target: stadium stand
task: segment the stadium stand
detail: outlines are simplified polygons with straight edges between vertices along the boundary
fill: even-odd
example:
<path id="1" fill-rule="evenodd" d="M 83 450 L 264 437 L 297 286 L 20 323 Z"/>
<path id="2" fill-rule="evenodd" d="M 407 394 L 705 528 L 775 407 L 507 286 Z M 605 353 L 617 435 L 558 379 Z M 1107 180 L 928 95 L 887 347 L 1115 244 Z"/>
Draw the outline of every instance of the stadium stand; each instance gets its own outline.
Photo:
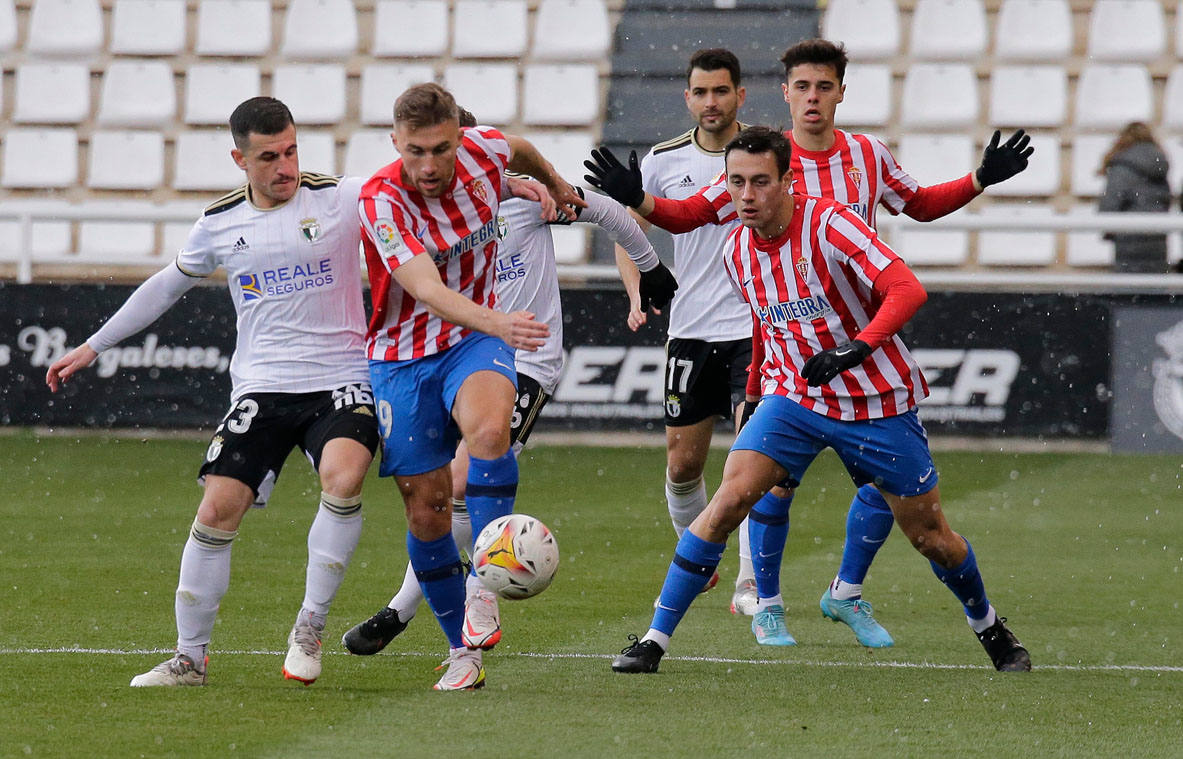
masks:
<path id="1" fill-rule="evenodd" d="M 176 117 L 176 89 L 174 84 L 172 67 L 166 62 L 157 60 L 125 59 L 111 62 L 104 73 L 100 102 L 96 119 L 97 124 L 108 127 L 154 127 L 161 128 L 171 126 Z"/>
<path id="2" fill-rule="evenodd" d="M 186 41 L 186 9 L 185 0 L 115 0 L 112 7 L 109 52 L 118 55 L 171 56 L 183 54 Z"/>
<path id="3" fill-rule="evenodd" d="M 269 0 L 199 0 L 197 19 L 195 51 L 198 55 L 247 57 L 262 56 L 269 52 L 271 45 L 271 6 Z"/>
<path id="4" fill-rule="evenodd" d="M 448 20 L 448 3 L 444 0 L 379 0 L 375 7 L 373 27 L 375 31 L 371 53 L 377 57 L 433 57 L 445 55 L 449 45 Z M 381 33 L 381 30 L 399 30 L 398 33 Z"/>
<path id="5" fill-rule="evenodd" d="M 910 53 L 915 60 L 942 60 L 975 61 L 986 51 L 988 37 L 985 8 L 981 0 L 917 0 L 912 15 L 910 42 Z"/>
<path id="6" fill-rule="evenodd" d="M 1000 60 L 1013 61 L 1061 61 L 1070 55 L 1073 47 L 1073 31 L 1072 12 L 1068 0 L 1003 0 L 997 15 L 994 55 Z"/>
<path id="7" fill-rule="evenodd" d="M 191 125 L 224 125 L 229 114 L 237 104 L 261 91 L 261 75 L 258 65 L 251 63 L 195 63 L 188 68 L 185 78 L 185 105 L 184 122 Z"/>
<path id="8" fill-rule="evenodd" d="M 900 45 L 900 23 L 899 12 L 895 0 L 832 0 L 828 4 L 821 28 L 822 34 L 825 38 L 844 43 L 848 49 L 859 51 L 859 60 L 870 61 L 890 59 L 898 53 Z M 788 45 L 782 43 L 782 48 Z"/>

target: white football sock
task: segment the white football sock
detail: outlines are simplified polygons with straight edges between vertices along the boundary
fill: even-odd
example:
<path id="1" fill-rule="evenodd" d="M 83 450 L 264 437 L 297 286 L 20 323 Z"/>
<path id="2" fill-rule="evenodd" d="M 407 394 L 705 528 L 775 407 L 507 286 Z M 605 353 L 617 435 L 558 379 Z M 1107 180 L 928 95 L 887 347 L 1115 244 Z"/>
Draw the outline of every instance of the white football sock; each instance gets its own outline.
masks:
<path id="1" fill-rule="evenodd" d="M 665 484 L 665 492 L 667 500 L 667 506 L 675 532 L 679 538 L 698 515 L 704 511 L 708 502 L 706 491 L 705 482 L 702 476 L 685 483 L 672 483 L 667 470 Z"/>
<path id="2" fill-rule="evenodd" d="M 338 497 L 322 492 L 319 509 L 308 534 L 308 561 L 306 573 L 306 590 L 302 608 L 318 615 L 327 615 L 334 597 L 342 582 L 354 551 L 360 538 L 363 522 L 361 510 L 361 496 L 346 498 Z"/>
<path id="3" fill-rule="evenodd" d="M 843 581 L 836 576 L 830 586 L 831 597 L 835 600 L 846 600 L 861 599 L 862 595 L 861 588 L 861 584 L 850 583 Z"/>
<path id="4" fill-rule="evenodd" d="M 735 585 L 737 589 L 746 581 L 755 579 L 748 526 L 749 522 L 747 516 L 738 528 L 739 536 L 739 555 L 738 572 Z"/>
<path id="5" fill-rule="evenodd" d="M 472 531 L 472 526 L 465 499 L 452 499 L 452 534 L 458 548 L 471 556 L 474 538 Z"/>
<path id="6" fill-rule="evenodd" d="M 670 640 L 670 636 L 651 627 L 643 637 L 642 641 L 650 640 L 655 642 L 662 648 L 663 652 L 668 650 Z"/>
<path id="7" fill-rule="evenodd" d="M 387 605 L 396 611 L 401 622 L 407 622 L 415 615 L 420 604 L 424 599 L 423 593 L 412 565 L 408 562 L 402 585 L 396 594 Z"/>
<path id="8" fill-rule="evenodd" d="M 782 594 L 777 594 L 776 596 L 769 598 L 759 598 L 757 603 L 756 612 L 764 611 L 769 607 L 775 605 L 780 605 L 783 609 L 784 603 Z"/>
<path id="9" fill-rule="evenodd" d="M 979 620 L 975 620 L 967 616 L 967 621 L 975 633 L 981 633 L 997 622 L 997 615 L 994 607 L 990 604 L 986 616 Z"/>
<path id="10" fill-rule="evenodd" d="M 208 645 L 221 599 L 229 587 L 231 552 L 231 545 L 238 531 L 226 531 L 206 526 L 195 520 L 182 554 L 179 577 L 175 600 L 175 610 L 178 635 L 177 650 L 203 667 Z"/>

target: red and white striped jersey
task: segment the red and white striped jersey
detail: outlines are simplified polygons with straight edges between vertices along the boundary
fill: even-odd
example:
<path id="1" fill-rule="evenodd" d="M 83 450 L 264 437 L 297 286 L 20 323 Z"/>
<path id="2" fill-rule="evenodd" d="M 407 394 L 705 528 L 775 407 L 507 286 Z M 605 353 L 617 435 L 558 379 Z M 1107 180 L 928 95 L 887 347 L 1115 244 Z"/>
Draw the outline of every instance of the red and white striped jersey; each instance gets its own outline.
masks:
<path id="1" fill-rule="evenodd" d="M 919 188 L 918 182 L 901 168 L 885 144 L 873 136 L 834 130 L 835 142 L 828 151 L 808 151 L 801 148 L 793 141 L 791 132 L 785 132 L 792 144 L 792 193 L 833 199 L 848 206 L 868 224 L 874 228 L 876 208 L 881 204 L 893 215 L 900 213 Z M 713 183 L 698 192 L 711 203 L 717 216 L 716 223 L 727 223 L 737 218 L 727 190 L 725 176 L 721 175 Z"/>
<path id="2" fill-rule="evenodd" d="M 495 306 L 494 282 L 498 240 L 503 232 L 498 227 L 498 209 L 504 186 L 504 174 L 511 152 L 505 136 L 492 127 L 463 128 L 451 186 L 440 198 L 427 198 L 403 182 L 401 158 L 378 171 L 363 187 L 359 201 L 363 248 L 367 261 L 373 309 L 366 340 L 368 358 L 375 360 L 397 361 L 433 355 L 455 344 L 471 331 L 433 315 L 395 281 L 391 273 L 416 255 L 429 254 L 436 263 L 443 283 L 481 306 Z"/>
<path id="3" fill-rule="evenodd" d="M 750 228 L 740 227 L 727 240 L 725 265 L 731 280 L 758 317 L 765 349 L 761 393 L 783 395 L 816 412 L 835 419 L 860 420 L 889 417 L 908 411 L 929 394 L 919 366 L 897 334 L 876 350 L 860 365 L 837 376 L 827 385 L 810 388 L 798 372 L 810 356 L 853 340 L 875 315 L 876 309 L 871 287 L 881 271 L 899 258 L 858 215 L 833 200 L 794 194 L 794 213 L 788 229 L 775 240 L 760 239 Z"/>

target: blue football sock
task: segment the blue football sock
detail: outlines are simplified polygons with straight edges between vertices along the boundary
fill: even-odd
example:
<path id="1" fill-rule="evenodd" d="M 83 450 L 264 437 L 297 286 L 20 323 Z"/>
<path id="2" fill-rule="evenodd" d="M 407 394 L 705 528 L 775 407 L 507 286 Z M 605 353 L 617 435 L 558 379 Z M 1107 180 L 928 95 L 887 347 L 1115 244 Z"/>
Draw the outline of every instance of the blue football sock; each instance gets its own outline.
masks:
<path id="1" fill-rule="evenodd" d="M 434 541 L 425 542 L 407 533 L 407 548 L 410 561 L 427 602 L 449 642 L 451 648 L 463 647 L 462 632 L 465 604 L 465 575 L 457 547 L 450 533 Z"/>
<path id="2" fill-rule="evenodd" d="M 512 513 L 519 477 L 517 459 L 510 450 L 496 459 L 485 459 L 470 457 L 466 486 L 466 500 L 470 518 L 474 540 L 488 524 L 498 518 Z"/>
<path id="3" fill-rule="evenodd" d="M 982 619 L 988 614 L 990 606 L 972 547 L 967 539 L 963 538 L 967 548 L 967 557 L 961 565 L 953 569 L 945 569 L 934 562 L 930 562 L 935 575 L 946 585 L 963 604 L 966 615 L 972 619 Z"/>
<path id="4" fill-rule="evenodd" d="M 781 499 L 769 491 L 755 504 L 748 517 L 752 561 L 759 598 L 772 598 L 780 594 L 780 574 L 784 550 L 790 527 L 789 512 L 793 495 Z"/>
<path id="5" fill-rule="evenodd" d="M 859 487 L 851 504 L 846 525 L 846 534 L 843 555 L 837 577 L 844 582 L 856 585 L 862 584 L 877 553 L 891 532 L 894 520 L 890 507 L 879 490 L 870 484 Z"/>
<path id="6" fill-rule="evenodd" d="M 699 538 L 688 530 L 683 533 L 678 543 L 659 598 L 659 604 L 650 627 L 670 636 L 694 599 L 702 590 L 713 575 L 722 557 L 726 544 L 714 543 Z"/>

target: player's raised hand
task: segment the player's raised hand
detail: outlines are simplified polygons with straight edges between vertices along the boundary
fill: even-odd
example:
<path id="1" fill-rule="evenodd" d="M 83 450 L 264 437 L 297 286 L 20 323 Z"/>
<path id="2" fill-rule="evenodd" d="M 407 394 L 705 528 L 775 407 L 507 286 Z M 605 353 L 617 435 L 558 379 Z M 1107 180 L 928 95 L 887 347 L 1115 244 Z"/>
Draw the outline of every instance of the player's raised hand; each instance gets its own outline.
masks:
<path id="1" fill-rule="evenodd" d="M 96 359 L 98 354 L 86 342 L 67 353 L 52 364 L 47 371 L 46 383 L 52 392 L 57 392 L 62 384 L 71 376 L 78 371 L 91 365 Z"/>
<path id="2" fill-rule="evenodd" d="M 981 165 L 976 171 L 976 176 L 982 188 L 1004 181 L 1027 169 L 1029 157 L 1034 153 L 1034 148 L 1029 146 L 1030 138 L 1023 129 L 1019 129 L 1004 143 L 1000 145 L 1000 131 L 996 130 L 984 150 Z"/>
<path id="3" fill-rule="evenodd" d="M 656 267 L 648 271 L 640 272 L 639 294 L 640 308 L 642 312 L 648 311 L 651 307 L 658 310 L 663 309 L 669 304 L 679 286 L 675 278 L 665 265 L 659 262 Z"/>
<path id="4" fill-rule="evenodd" d="M 862 363 L 873 352 L 868 344 L 860 340 L 854 340 L 849 343 L 815 354 L 806 360 L 801 370 L 801 377 L 806 380 L 807 384 L 814 387 L 827 384 L 839 374 Z"/>
<path id="5" fill-rule="evenodd" d="M 579 209 L 588 207 L 587 203 L 578 190 L 565 181 L 559 181 L 555 186 L 547 186 L 558 205 L 558 211 L 565 215 L 567 219 L 573 221 L 578 218 Z"/>
<path id="6" fill-rule="evenodd" d="M 499 335 L 507 344 L 516 349 L 531 352 L 537 351 L 543 344 L 550 333 L 547 323 L 536 321 L 533 313 L 525 311 L 515 311 L 505 315 L 503 334 Z"/>
<path id="7" fill-rule="evenodd" d="M 634 208 L 641 206 L 645 199 L 641 172 L 635 150 L 630 151 L 628 167 L 624 166 L 606 146 L 601 146 L 598 150 L 592 149 L 592 160 L 585 160 L 584 165 L 591 173 L 583 177 L 586 181 L 623 205 Z"/>

